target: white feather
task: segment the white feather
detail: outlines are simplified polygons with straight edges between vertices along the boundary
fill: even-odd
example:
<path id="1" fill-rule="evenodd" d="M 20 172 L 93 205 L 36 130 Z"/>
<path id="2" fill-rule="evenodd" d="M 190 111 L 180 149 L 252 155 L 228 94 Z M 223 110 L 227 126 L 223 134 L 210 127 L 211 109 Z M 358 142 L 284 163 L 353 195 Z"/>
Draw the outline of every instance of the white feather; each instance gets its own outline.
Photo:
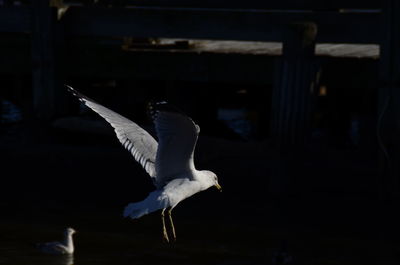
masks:
<path id="1" fill-rule="evenodd" d="M 220 188 L 215 174 L 210 171 L 199 171 L 195 169 L 193 158 L 194 151 L 200 129 L 198 125 L 194 123 L 192 119 L 181 113 L 162 108 L 167 106 L 167 102 L 161 102 L 150 105 L 149 109 L 154 122 L 159 143 L 157 143 L 151 135 L 135 123 L 124 117 L 104 107 L 69 87 L 69 89 L 85 103 L 90 108 L 96 112 L 105 119 L 115 128 L 115 132 L 122 145 L 129 150 L 136 161 L 142 165 L 152 178 L 157 190 L 151 192 L 145 200 L 135 203 L 130 203 L 124 210 L 124 217 L 137 218 L 160 209 L 173 208 L 181 201 L 193 195 L 214 185 Z"/>

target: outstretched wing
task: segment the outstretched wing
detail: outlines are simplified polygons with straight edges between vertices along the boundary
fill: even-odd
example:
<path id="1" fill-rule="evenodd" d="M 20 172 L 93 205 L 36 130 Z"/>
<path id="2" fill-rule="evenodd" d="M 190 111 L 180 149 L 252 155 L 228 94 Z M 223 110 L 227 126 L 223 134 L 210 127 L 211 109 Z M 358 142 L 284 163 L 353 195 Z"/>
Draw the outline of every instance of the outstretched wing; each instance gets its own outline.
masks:
<path id="1" fill-rule="evenodd" d="M 149 111 L 154 123 L 159 143 L 156 158 L 156 170 L 158 187 L 162 186 L 171 180 L 176 178 L 180 174 L 195 169 L 194 165 L 193 156 L 195 147 L 200 129 L 199 126 L 194 123 L 193 120 L 178 110 L 174 108 L 166 102 L 159 102 L 157 103 L 150 103 Z"/>
<path id="2" fill-rule="evenodd" d="M 140 163 L 146 171 L 152 178 L 154 183 L 156 183 L 156 173 L 155 164 L 158 145 L 156 141 L 149 133 L 132 121 L 109 109 L 97 103 L 93 100 L 80 93 L 71 87 L 70 86 L 66 86 L 69 90 L 71 92 L 82 102 L 106 120 L 114 129 L 117 137 L 122 145 L 132 154 L 136 161 Z"/>

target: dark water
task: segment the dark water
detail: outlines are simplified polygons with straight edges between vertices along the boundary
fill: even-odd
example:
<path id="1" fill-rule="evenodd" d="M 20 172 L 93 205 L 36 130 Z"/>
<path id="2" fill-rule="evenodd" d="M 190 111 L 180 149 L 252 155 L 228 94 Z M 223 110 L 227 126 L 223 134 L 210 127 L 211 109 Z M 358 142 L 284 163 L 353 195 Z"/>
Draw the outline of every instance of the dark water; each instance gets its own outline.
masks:
<path id="1" fill-rule="evenodd" d="M 319 188 L 312 192 L 315 183 L 320 183 L 324 187 L 331 185 L 357 186 L 365 187 L 367 175 L 351 173 L 345 166 L 335 171 L 326 170 L 318 162 L 318 169 L 312 178 L 299 177 L 304 185 L 295 188 L 304 191 L 303 195 L 280 201 L 267 196 L 269 171 L 265 156 L 252 155 L 257 148 L 248 149 L 231 143 L 215 144 L 217 141 L 204 142 L 200 139 L 198 148 L 199 168 L 211 169 L 217 173 L 224 190 L 223 194 L 210 189 L 186 200 L 173 211 L 178 240 L 173 244 L 162 243 L 160 213 L 154 213 L 134 221 L 129 221 L 121 217 L 123 207 L 128 203 L 141 200 L 152 190 L 151 182 L 143 170 L 117 143 L 106 145 L 108 139 L 77 138 L 67 142 L 48 143 L 48 137 L 37 137 L 29 144 L 29 138 L 11 136 L 7 138 L 0 140 L 1 181 L 0 188 L 0 264 L 14 265 L 31 264 L 51 265 L 56 264 L 100 265 L 105 264 L 217 264 L 272 264 L 272 256 L 286 239 L 295 264 L 364 265 L 372 264 L 400 265 L 400 237 L 398 207 L 384 209 L 368 197 L 339 195 L 321 192 Z M 54 241 L 62 239 L 62 232 L 68 225 L 79 231 L 75 236 L 76 251 L 73 257 L 43 255 L 34 248 L 34 243 Z M 229 153 L 229 158 L 209 160 L 213 153 Z M 100 142 L 99 146 L 87 142 Z M 365 168 L 361 162 L 359 168 Z M 344 160 L 351 160 L 347 155 Z"/>
<path id="2" fill-rule="evenodd" d="M 75 255 L 54 255 L 42 254 L 35 248 L 34 243 L 56 241 L 62 239 L 63 226 L 54 222 L 54 218 L 50 214 L 47 219 L 54 223 L 45 225 L 46 219 L 30 221 L 29 223 L 19 221 L 6 221 L 0 223 L 0 264 L 31 264 L 52 265 L 81 264 L 85 265 L 114 264 L 267 264 L 267 250 L 262 233 L 257 235 L 256 231 L 250 227 L 245 231 L 237 226 L 219 224 L 212 221 L 194 222 L 183 220 L 176 220 L 176 226 L 178 234 L 177 242 L 168 244 L 162 241 L 160 216 L 156 214 L 136 222 L 116 218 L 104 217 L 102 220 L 92 216 L 82 216 L 75 221 L 73 227 L 79 231 L 74 237 L 75 245 Z M 58 216 L 60 221 L 63 216 Z M 72 217 L 64 217 L 68 220 Z M 98 219 L 98 223 L 93 222 Z"/>
<path id="3" fill-rule="evenodd" d="M 400 246 L 396 240 L 392 242 L 366 236 L 366 230 L 358 231 L 356 227 L 350 227 L 347 231 L 334 225 L 324 231 L 302 224 L 301 226 L 282 223 L 278 226 L 270 223 L 236 223 L 232 220 L 193 218 L 177 214 L 175 221 L 178 239 L 176 243 L 169 244 L 162 242 L 160 215 L 156 213 L 134 221 L 128 221 L 113 212 L 73 212 L 68 214 L 50 213 L 40 213 L 36 216 L 31 216 L 29 210 L 27 215 L 19 213 L 17 217 L 8 217 L 0 220 L 0 264 L 15 265 L 71 265 L 91 265 L 114 264 L 118 265 L 153 264 L 218 264 L 222 265 L 237 264 L 273 264 L 272 259 L 274 252 L 278 250 L 282 239 L 288 239 L 289 253 L 293 256 L 294 264 L 327 264 L 332 265 L 381 264 L 390 265 L 399 264 Z M 75 236 L 75 252 L 73 256 L 57 256 L 42 254 L 34 247 L 34 243 L 60 240 L 66 223 L 79 231 Z"/>

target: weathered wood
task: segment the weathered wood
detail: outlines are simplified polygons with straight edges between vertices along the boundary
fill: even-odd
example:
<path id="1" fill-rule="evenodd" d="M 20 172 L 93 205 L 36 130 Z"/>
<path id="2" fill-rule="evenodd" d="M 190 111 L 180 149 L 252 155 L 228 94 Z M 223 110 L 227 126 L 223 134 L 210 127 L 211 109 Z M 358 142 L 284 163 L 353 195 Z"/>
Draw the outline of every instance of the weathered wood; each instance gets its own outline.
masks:
<path id="1" fill-rule="evenodd" d="M 272 115 L 272 135 L 280 145 L 294 145 L 303 144 L 308 133 L 310 118 L 310 111 L 311 97 L 315 87 L 317 78 L 317 70 L 315 57 L 315 47 L 316 25 L 312 23 L 298 23 L 290 26 L 291 30 L 288 34 L 283 46 L 283 57 L 278 59 L 276 82 L 274 86 Z"/>
<path id="2" fill-rule="evenodd" d="M 384 11 L 384 36 L 381 43 L 381 58 L 380 77 L 382 81 L 382 86 L 379 91 L 378 104 L 378 131 L 380 172 L 378 182 L 379 191 L 382 198 L 389 198 L 400 197 L 400 181 L 399 177 L 400 171 L 400 85 L 400 51 L 398 47 L 400 47 L 400 2 L 395 0 L 385 0 L 386 5 Z"/>
<path id="3" fill-rule="evenodd" d="M 269 1 L 261 0 L 232 0 L 230 1 L 224 0 L 149 0 L 125 0 L 121 1 L 117 1 L 119 5 L 123 4 L 126 5 L 141 6 L 164 7 L 197 8 L 203 8 L 248 9 L 302 9 L 323 10 L 327 10 L 347 8 L 356 8 L 373 9 L 380 8 L 382 5 L 380 1 L 372 0 L 328 0 L 323 1 L 315 0 L 305 0 L 301 1 L 291 0 Z M 112 3 L 112 1 L 103 1 L 108 2 Z M 80 1 L 84 3 L 88 1 Z"/>
<path id="4" fill-rule="evenodd" d="M 367 13 L 331 12 L 290 12 L 280 11 L 274 12 L 251 10 L 246 11 L 240 10 L 212 10 L 190 9 L 118 8 L 79 8 L 69 8 L 63 20 L 66 27 L 66 35 L 91 37 L 96 36 L 131 36 L 143 38 L 150 37 L 177 38 L 210 39 L 241 40 L 276 41 L 283 41 L 287 25 L 299 21 L 312 21 L 318 25 L 319 31 L 317 42 L 352 43 L 379 43 L 381 38 L 380 23 L 380 12 Z"/>
<path id="5" fill-rule="evenodd" d="M 271 41 L 283 41 L 287 43 L 286 37 L 288 33 L 287 25 L 300 21 L 311 21 L 318 25 L 319 33 L 316 41 L 323 42 L 370 43 L 380 43 L 381 37 L 381 15 L 379 11 L 363 12 L 338 12 L 334 11 L 314 12 L 302 11 L 304 12 L 270 11 L 239 8 L 237 1 L 231 3 L 220 1 L 191 2 L 189 7 L 180 1 L 164 3 L 170 7 L 165 9 L 158 8 L 155 1 L 146 1 L 146 4 L 153 3 L 150 8 L 139 7 L 131 8 L 85 8 L 79 7 L 71 8 L 61 20 L 69 37 L 124 36 L 132 36 L 141 38 L 154 37 L 221 39 Z M 26 7 L 0 9 L 4 16 L 0 18 L 0 22 L 4 20 L 5 26 L 0 25 L 0 30 L 7 31 L 9 28 L 18 32 L 25 32 L 28 24 L 32 31 L 32 52 L 34 104 L 39 116 L 53 116 L 60 104 L 57 103 L 59 80 L 56 60 L 55 31 L 56 23 L 55 10 L 48 7 L 48 1 L 36 0 L 31 8 L 32 16 L 26 12 Z M 335 2 L 333 7 L 333 0 L 330 7 L 336 10 L 338 6 L 347 8 L 356 3 L 359 8 L 372 8 L 365 3 L 361 7 L 361 2 L 350 1 L 349 5 L 343 6 L 344 1 Z M 274 3 L 262 3 L 260 0 L 243 4 L 249 7 L 256 8 L 260 4 L 273 8 Z M 291 70 L 287 64 L 281 69 L 295 74 L 298 70 Z M 299 62 L 294 62 L 294 67 L 308 69 Z M 205 74 L 203 79 L 208 81 L 210 72 Z M 220 75 L 211 72 L 216 81 Z M 283 5 L 296 3 L 283 1 Z M 302 3 L 295 8 L 305 8 Z M 32 19 L 29 23 L 25 21 L 27 17 Z M 20 14 L 15 10 L 25 10 Z M 308 82 L 298 78 L 299 82 Z M 290 115 L 286 119 L 294 119 Z M 293 80 L 300 77 L 292 77 Z M 200 9 L 195 8 L 198 4 Z M 180 3 L 177 7 L 173 5 Z"/>
<path id="6" fill-rule="evenodd" d="M 292 186 L 296 177 L 293 169 L 300 159 L 295 152 L 303 148 L 310 133 L 310 123 L 311 115 L 312 97 L 317 78 L 317 70 L 315 56 L 315 43 L 317 27 L 314 23 L 304 22 L 290 25 L 283 46 L 283 56 L 277 60 L 275 83 L 273 89 L 271 119 L 271 134 L 273 141 L 277 147 L 277 163 L 275 169 L 270 177 L 270 193 L 279 197 L 285 196 L 292 191 Z"/>
<path id="7" fill-rule="evenodd" d="M 36 0 L 32 6 L 32 37 L 31 41 L 32 53 L 32 79 L 33 101 L 33 107 L 36 117 L 42 119 L 49 119 L 55 116 L 58 108 L 56 91 L 60 86 L 60 82 L 58 79 L 55 59 L 56 55 L 56 34 L 56 27 L 55 23 L 57 19 L 56 9 L 49 7 L 48 1 Z"/>
<path id="8" fill-rule="evenodd" d="M 11 33 L 26 33 L 30 32 L 31 28 L 30 23 L 31 25 L 31 12 L 30 8 L 26 7 L 6 7 L 0 6 L 0 33 L 10 32 Z"/>

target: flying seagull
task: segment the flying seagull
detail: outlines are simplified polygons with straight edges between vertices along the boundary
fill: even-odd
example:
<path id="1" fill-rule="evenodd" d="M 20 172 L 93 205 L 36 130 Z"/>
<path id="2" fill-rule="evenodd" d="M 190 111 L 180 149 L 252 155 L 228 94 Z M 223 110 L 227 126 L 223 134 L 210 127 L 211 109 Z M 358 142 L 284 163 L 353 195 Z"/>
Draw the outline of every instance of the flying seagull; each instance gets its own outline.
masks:
<path id="1" fill-rule="evenodd" d="M 54 242 L 42 243 L 37 244 L 37 248 L 41 251 L 48 254 L 73 254 L 74 250 L 74 246 L 72 237 L 75 232 L 76 234 L 76 231 L 72 228 L 66 228 L 64 232 L 64 240 L 59 242 L 58 241 Z"/>
<path id="2" fill-rule="evenodd" d="M 214 186 L 221 191 L 216 174 L 207 170 L 197 170 L 194 165 L 193 156 L 200 128 L 193 120 L 166 102 L 149 103 L 149 113 L 155 126 L 158 142 L 145 130 L 132 121 L 90 99 L 69 86 L 66 86 L 78 99 L 106 120 L 114 128 L 116 135 L 120 142 L 144 168 L 151 178 L 156 189 L 152 192 L 142 201 L 128 204 L 123 212 L 124 217 L 135 219 L 161 209 L 163 240 L 170 242 L 165 224 L 165 211 L 167 210 L 174 242 L 177 238 L 171 214 L 172 209 L 177 206 L 179 202 L 199 192 Z"/>

